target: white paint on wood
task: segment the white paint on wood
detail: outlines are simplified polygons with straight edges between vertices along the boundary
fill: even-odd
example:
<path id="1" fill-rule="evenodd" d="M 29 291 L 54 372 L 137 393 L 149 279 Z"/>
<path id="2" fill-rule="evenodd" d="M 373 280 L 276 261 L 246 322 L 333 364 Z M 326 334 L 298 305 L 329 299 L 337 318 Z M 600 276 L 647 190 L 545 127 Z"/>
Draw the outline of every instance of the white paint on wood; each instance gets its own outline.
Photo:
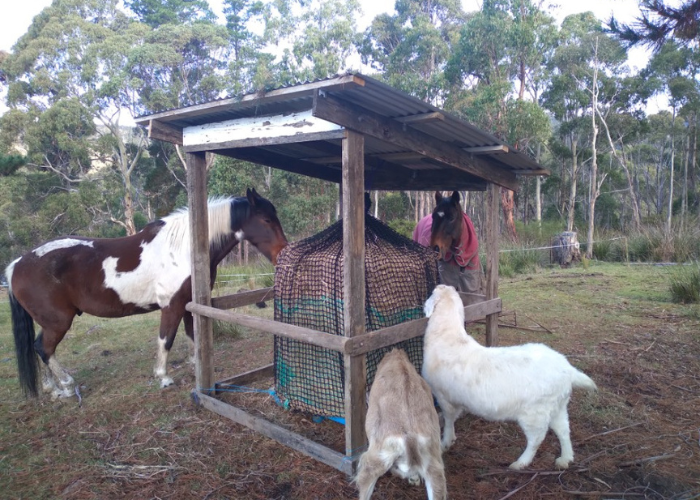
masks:
<path id="1" fill-rule="evenodd" d="M 276 115 L 260 117 L 252 117 L 187 127 L 183 129 L 183 142 L 185 147 L 221 143 L 247 139 L 289 137 L 307 134 L 342 130 L 341 126 L 312 116 L 311 110 L 283 115 Z"/>

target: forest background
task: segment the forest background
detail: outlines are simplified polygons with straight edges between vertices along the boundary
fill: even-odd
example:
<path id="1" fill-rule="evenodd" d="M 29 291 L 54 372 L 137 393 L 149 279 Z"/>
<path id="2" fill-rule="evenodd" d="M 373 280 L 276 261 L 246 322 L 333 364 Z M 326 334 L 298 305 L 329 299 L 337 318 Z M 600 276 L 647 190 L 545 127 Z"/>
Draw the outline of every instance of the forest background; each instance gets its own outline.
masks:
<path id="1" fill-rule="evenodd" d="M 187 204 L 184 153 L 172 144 L 148 140 L 145 129 L 130 126 L 136 116 L 333 76 L 361 64 L 363 72 L 463 118 L 531 156 L 552 172 L 549 177 L 523 178 L 519 192 L 502 190 L 502 234 L 511 248 L 544 246 L 553 234 L 566 230 L 578 231 L 588 258 L 687 262 L 700 256 L 697 133 L 699 102 L 698 12 L 680 7 L 680 15 L 669 15 L 662 1 L 640 1 L 639 22 L 626 26 L 584 11 L 556 21 L 548 4 L 535 0 L 484 0 L 476 11 L 466 12 L 459 0 L 396 0 L 393 12 L 376 15 L 366 29 L 358 30 L 358 0 L 223 0 L 223 23 L 203 0 L 55 0 L 39 14 L 9 52 L 0 51 L 0 85 L 7 110 L 0 118 L 0 268 L 40 242 L 66 234 L 112 237 L 133 233 L 149 221 Z M 338 188 L 332 184 L 223 157 L 212 157 L 209 175 L 209 195 L 239 195 L 252 186 L 275 203 L 290 241 L 314 234 L 338 217 Z M 432 192 L 372 192 L 373 214 L 406 235 L 418 219 L 431 210 Z M 483 193 L 463 193 L 464 206 L 479 229 L 483 220 Z M 640 44 L 654 49 L 645 68 L 629 67 L 630 48 Z M 650 112 L 649 102 L 663 94 L 669 107 Z"/>

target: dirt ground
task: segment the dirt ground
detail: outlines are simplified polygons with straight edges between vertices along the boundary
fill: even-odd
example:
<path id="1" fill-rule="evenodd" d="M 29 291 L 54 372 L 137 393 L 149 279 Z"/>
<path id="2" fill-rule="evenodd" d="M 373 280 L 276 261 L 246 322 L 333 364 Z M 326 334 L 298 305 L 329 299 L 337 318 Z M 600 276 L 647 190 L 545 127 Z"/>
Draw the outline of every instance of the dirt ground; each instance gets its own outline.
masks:
<path id="1" fill-rule="evenodd" d="M 667 286 L 674 269 L 665 267 L 592 264 L 589 268 L 553 269 L 501 281 L 499 291 L 505 305 L 499 335 L 501 346 L 542 341 L 565 355 L 599 384 L 598 393 L 575 392 L 569 407 L 575 461 L 567 472 L 552 470 L 560 447 L 550 432 L 528 470 L 515 472 L 506 468 L 524 449 L 525 437 L 516 424 L 489 422 L 470 416 L 461 417 L 456 426 L 457 442 L 444 456 L 449 499 L 636 498 L 687 500 L 700 497 L 700 306 L 671 304 Z M 158 315 L 109 320 L 81 317 L 57 351 L 60 359 L 82 386 L 82 404 L 74 398 L 56 402 L 24 399 L 19 391 L 5 295 L 0 300 L 0 497 L 23 499 L 356 499 L 357 491 L 344 474 L 193 404 L 190 395 L 194 380 L 192 367 L 186 362 L 189 346 L 180 333 L 169 361 L 177 385 L 162 391 L 150 376 L 155 353 Z M 251 332 L 217 337 L 216 372 L 223 378 L 272 362 L 271 341 L 266 335 Z M 332 421 L 314 422 L 312 416 L 280 409 L 266 392 L 223 396 L 240 400 L 258 412 L 316 440 L 343 447 L 343 426 Z M 373 499 L 424 499 L 426 491 L 387 474 L 378 481 Z M 478 341 L 484 342 L 483 327 L 477 324 L 468 329 Z"/>

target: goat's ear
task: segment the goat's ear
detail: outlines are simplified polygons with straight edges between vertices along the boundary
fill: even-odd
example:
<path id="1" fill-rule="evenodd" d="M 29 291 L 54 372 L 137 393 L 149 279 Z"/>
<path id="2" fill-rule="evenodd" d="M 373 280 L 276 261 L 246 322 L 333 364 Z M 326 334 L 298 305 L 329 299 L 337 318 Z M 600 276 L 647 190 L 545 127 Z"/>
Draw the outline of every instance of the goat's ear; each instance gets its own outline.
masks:
<path id="1" fill-rule="evenodd" d="M 432 314 L 434 310 L 435 306 L 435 292 L 433 292 L 433 293 L 427 300 L 424 305 L 424 310 L 425 316 L 429 318 Z"/>

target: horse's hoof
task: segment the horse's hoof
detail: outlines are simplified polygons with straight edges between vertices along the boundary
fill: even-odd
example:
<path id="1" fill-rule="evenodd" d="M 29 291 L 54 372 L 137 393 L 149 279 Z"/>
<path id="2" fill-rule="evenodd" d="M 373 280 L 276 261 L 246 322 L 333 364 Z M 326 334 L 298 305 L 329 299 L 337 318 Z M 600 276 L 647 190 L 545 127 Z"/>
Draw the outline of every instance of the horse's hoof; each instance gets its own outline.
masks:
<path id="1" fill-rule="evenodd" d="M 161 388 L 165 388 L 173 384 L 174 384 L 174 382 L 172 378 L 168 377 L 165 377 L 161 379 Z"/>

